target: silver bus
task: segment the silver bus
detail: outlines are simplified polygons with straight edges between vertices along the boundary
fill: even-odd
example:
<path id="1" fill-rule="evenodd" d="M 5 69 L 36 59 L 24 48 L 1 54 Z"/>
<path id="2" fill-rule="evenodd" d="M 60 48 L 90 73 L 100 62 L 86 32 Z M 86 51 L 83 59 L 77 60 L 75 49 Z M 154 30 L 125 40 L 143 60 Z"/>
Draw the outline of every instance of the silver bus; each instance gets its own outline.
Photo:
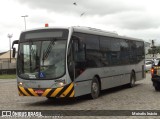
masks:
<path id="1" fill-rule="evenodd" d="M 133 87 L 136 81 L 143 79 L 145 77 L 144 68 L 144 49 L 144 44 L 143 40 L 118 35 L 117 33 L 104 31 L 103 30 L 87 27 L 83 27 L 77 26 L 75 27 L 67 27 L 63 28 L 59 27 L 55 28 L 48 27 L 39 29 L 29 30 L 22 32 L 19 39 L 13 42 L 12 47 L 14 52 L 13 55 L 15 55 L 15 51 L 14 44 L 18 44 L 17 63 L 17 81 L 18 91 L 20 96 L 43 96 L 49 98 L 70 98 L 90 94 L 93 99 L 98 97 L 101 91 L 110 88 L 122 85 L 128 84 L 128 86 Z"/>

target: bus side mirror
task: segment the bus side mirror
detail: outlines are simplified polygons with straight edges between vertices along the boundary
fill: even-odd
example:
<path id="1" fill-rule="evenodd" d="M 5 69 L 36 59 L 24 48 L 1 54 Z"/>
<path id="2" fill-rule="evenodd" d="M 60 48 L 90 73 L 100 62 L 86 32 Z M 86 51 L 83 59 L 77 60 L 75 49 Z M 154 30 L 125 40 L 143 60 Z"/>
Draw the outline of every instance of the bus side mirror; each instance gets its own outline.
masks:
<path id="1" fill-rule="evenodd" d="M 16 48 L 14 48 L 14 45 L 19 43 L 19 40 L 14 40 L 12 43 L 12 48 L 13 50 L 12 57 L 15 58 L 16 50 Z"/>
<path id="2" fill-rule="evenodd" d="M 13 50 L 12 57 L 15 58 L 16 50 L 16 48 L 13 48 Z"/>
<path id="3" fill-rule="evenodd" d="M 13 49 L 15 44 L 19 44 L 19 40 L 14 40 L 12 43 L 12 49 Z"/>

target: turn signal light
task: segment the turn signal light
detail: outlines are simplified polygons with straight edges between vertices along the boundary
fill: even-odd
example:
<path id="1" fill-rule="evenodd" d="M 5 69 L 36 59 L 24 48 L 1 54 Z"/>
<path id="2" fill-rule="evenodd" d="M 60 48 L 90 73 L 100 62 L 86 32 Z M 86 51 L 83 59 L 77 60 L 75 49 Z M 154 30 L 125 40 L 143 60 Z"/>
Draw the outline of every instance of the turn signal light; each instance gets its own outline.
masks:
<path id="1" fill-rule="evenodd" d="M 153 74 L 154 73 L 154 69 L 152 67 L 151 69 L 151 73 Z"/>
<path id="2" fill-rule="evenodd" d="M 151 74 L 153 77 L 154 72 L 154 68 L 151 68 Z"/>

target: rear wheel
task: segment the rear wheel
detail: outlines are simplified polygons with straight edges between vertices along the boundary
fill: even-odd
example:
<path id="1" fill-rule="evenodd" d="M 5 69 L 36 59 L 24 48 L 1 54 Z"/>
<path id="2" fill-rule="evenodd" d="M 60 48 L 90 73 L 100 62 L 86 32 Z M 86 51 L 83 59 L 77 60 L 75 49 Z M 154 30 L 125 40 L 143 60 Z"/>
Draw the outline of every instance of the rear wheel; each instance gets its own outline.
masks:
<path id="1" fill-rule="evenodd" d="M 91 95 L 92 99 L 95 99 L 99 97 L 100 91 L 100 85 L 98 79 L 96 77 L 92 80 L 91 89 Z"/>

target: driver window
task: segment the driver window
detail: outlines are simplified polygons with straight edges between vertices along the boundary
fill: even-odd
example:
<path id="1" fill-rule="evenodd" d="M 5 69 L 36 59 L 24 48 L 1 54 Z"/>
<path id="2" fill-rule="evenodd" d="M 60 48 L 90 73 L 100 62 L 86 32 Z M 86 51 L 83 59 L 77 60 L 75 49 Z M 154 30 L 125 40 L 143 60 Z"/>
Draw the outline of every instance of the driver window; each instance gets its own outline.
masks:
<path id="1" fill-rule="evenodd" d="M 75 62 L 85 62 L 85 44 L 77 37 L 73 38 L 74 54 L 74 58 Z"/>
<path id="2" fill-rule="evenodd" d="M 70 76 L 72 80 L 81 74 L 85 69 L 85 46 L 83 42 L 79 40 L 81 39 L 80 38 L 73 36 L 72 37 L 68 50 L 68 58 L 67 56 L 68 60 L 67 59 L 68 63 L 68 68 Z"/>

